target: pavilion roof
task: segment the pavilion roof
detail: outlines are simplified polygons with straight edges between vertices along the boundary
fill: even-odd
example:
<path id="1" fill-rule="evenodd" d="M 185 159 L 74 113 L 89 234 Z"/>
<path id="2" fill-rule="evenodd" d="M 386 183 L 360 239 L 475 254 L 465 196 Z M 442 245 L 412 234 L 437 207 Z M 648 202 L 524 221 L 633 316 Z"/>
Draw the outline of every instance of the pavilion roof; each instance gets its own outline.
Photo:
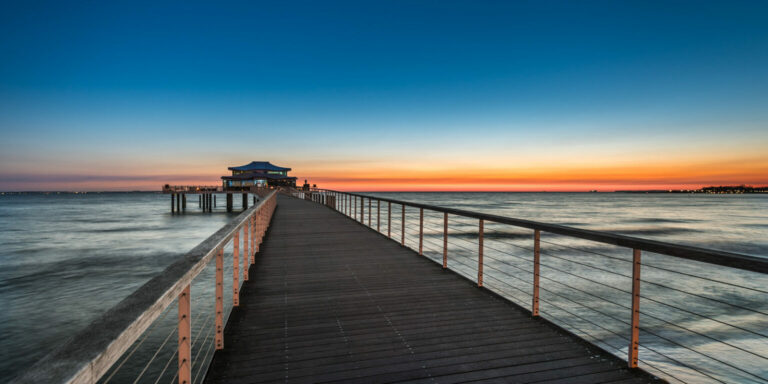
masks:
<path id="1" fill-rule="evenodd" d="M 228 169 L 234 171 L 255 171 L 259 170 L 264 171 L 290 171 L 292 168 L 288 168 L 276 166 L 267 161 L 253 161 L 250 163 L 245 165 L 233 167 L 229 167 Z"/>
<path id="2" fill-rule="evenodd" d="M 296 177 L 287 176 L 274 174 L 270 174 L 257 172 L 249 172 L 246 173 L 235 175 L 222 176 L 221 179 L 226 180 L 249 180 L 254 179 L 273 180 L 292 179 L 296 179 Z"/>

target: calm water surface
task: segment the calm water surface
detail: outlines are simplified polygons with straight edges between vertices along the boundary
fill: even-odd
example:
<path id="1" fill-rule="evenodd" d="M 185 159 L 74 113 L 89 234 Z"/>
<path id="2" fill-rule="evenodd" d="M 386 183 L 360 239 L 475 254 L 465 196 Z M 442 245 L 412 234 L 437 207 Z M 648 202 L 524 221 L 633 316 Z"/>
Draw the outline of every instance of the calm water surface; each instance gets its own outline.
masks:
<path id="1" fill-rule="evenodd" d="M 188 212 L 179 216 L 169 213 L 169 196 L 146 193 L 33 194 L 0 196 L 0 318 L 0 377 L 12 377 L 144 283 L 235 216 L 218 211 L 208 215 L 198 211 L 196 198 L 190 199 Z M 584 193 L 379 193 L 392 198 L 592 229 L 766 257 L 768 253 L 768 195 L 707 195 Z M 768 333 L 765 317 L 753 318 L 744 313 L 728 323 L 738 322 L 748 329 Z M 754 375 L 736 375 L 732 381 L 763 382 L 760 377 L 768 374 L 760 365 L 764 360 L 748 354 L 758 367 L 750 370 Z M 764 340 L 736 335 L 738 346 L 748 345 L 751 350 L 768 355 Z M 476 232 L 475 223 L 458 220 L 451 224 L 453 233 L 466 232 L 468 242 Z M 570 243 L 563 239 L 551 239 L 555 243 L 619 253 L 624 250 L 603 249 L 596 245 Z M 495 257 L 506 262 L 496 265 L 497 270 L 515 273 L 509 266 L 517 260 L 501 254 Z M 702 326 L 702 320 L 695 317 L 681 317 L 674 320 Z M 743 275 L 744 283 L 765 287 L 762 280 Z M 439 233 L 427 227 L 425 237 L 438 243 Z M 489 246 L 514 249 L 515 243 L 495 243 L 489 238 Z M 208 294 L 211 287 L 193 287 L 193 293 Z M 717 348 L 695 341 L 698 350 L 714 348 L 712 353 L 718 353 Z M 718 271 L 702 268 L 700 274 L 717 277 Z M 522 233 L 518 245 L 527 245 L 529 235 Z M 732 291 L 715 287 L 719 294 L 736 295 Z M 668 280 L 673 278 L 650 273 L 648 277 Z M 702 311 L 713 308 L 704 302 Z M 657 259 L 658 266 L 664 266 L 665 260 Z M 686 286 L 690 290 L 710 288 Z M 722 330 L 724 337 L 730 337 L 727 330 Z M 586 262 L 605 263 L 584 258 Z M 767 310 L 763 296 L 761 307 Z M 745 302 L 755 304 L 748 296 Z M 493 269 L 493 259 L 487 261 Z"/>

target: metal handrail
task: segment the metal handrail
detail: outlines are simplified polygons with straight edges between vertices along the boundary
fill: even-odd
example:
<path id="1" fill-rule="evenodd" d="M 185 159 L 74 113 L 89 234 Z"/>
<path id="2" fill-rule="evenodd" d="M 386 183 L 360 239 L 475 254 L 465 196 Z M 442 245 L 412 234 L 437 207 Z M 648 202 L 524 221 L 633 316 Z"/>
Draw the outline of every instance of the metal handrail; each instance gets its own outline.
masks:
<path id="1" fill-rule="evenodd" d="M 124 353 L 175 299 L 179 299 L 179 316 L 180 362 L 182 358 L 182 341 L 189 345 L 189 335 L 185 341 L 181 330 L 189 332 L 189 288 L 192 281 L 206 266 L 210 261 L 217 257 L 217 285 L 221 285 L 221 259 L 224 248 L 232 238 L 235 242 L 234 263 L 238 266 L 237 251 L 240 231 L 243 231 L 243 268 L 252 263 L 253 255 L 247 256 L 249 231 L 252 251 L 257 246 L 254 242 L 256 235 L 263 236 L 276 204 L 276 191 L 274 191 L 256 205 L 246 210 L 164 270 L 110 309 L 88 326 L 26 370 L 14 383 L 96 383 Z M 234 305 L 237 305 L 238 288 L 234 288 Z M 221 313 L 217 313 L 217 328 L 221 326 Z M 222 345 L 218 343 L 222 333 L 217 329 L 217 349 Z M 217 295 L 217 306 L 221 305 L 221 296 Z M 186 324 L 182 324 L 182 317 L 186 317 Z M 184 376 L 180 367 L 179 377 Z M 187 370 L 191 366 L 187 360 Z M 235 279 L 235 285 L 240 283 Z"/>
<path id="2" fill-rule="evenodd" d="M 562 225 L 539 222 L 535 221 L 437 206 L 368 195 L 324 189 L 320 189 L 316 192 L 327 192 L 344 194 L 352 196 L 383 201 L 406 206 L 431 210 L 439 212 L 521 227 L 593 241 L 656 253 L 744 270 L 761 273 L 768 273 L 768 259 L 736 253 L 676 244 L 601 231 L 582 229 Z"/>
<path id="3" fill-rule="evenodd" d="M 532 317 L 540 317 L 539 302 L 546 303 L 548 308 L 556 308 L 620 337 L 629 342 L 626 351 L 626 362 L 630 368 L 638 368 L 641 361 L 647 366 L 674 378 L 673 374 L 660 369 L 647 360 L 640 360 L 639 353 L 641 346 L 639 336 L 641 331 L 736 370 L 741 374 L 764 380 L 763 376 L 728 363 L 722 359 L 685 346 L 670 339 L 646 326 L 640 326 L 640 298 L 660 302 L 641 295 L 641 281 L 657 287 L 666 286 L 641 279 L 642 250 L 659 254 L 763 274 L 768 273 L 768 260 L 758 257 L 729 252 L 675 244 L 600 231 L 588 230 L 565 226 L 399 200 L 363 194 L 321 189 L 314 189 L 310 191 L 295 191 L 294 196 L 326 205 L 384 235 L 380 221 L 382 208 L 380 202 L 387 202 L 386 237 L 423 255 L 425 237 L 424 233 L 425 223 L 424 209 L 442 213 L 442 269 L 448 269 L 448 232 L 449 215 L 465 218 L 477 219 L 477 241 L 475 250 L 461 246 L 465 251 L 476 252 L 476 278 L 467 275 L 465 271 L 453 270 L 466 278 L 476 282 L 478 287 L 484 287 L 484 248 L 502 252 L 484 244 L 484 228 L 486 223 L 490 222 L 532 229 L 533 248 L 527 250 L 531 252 L 532 270 L 519 269 L 532 275 L 531 286 L 523 290 L 489 275 L 485 276 L 531 296 L 530 309 Z M 629 274 L 621 276 L 631 279 L 630 290 L 620 290 L 631 295 L 631 300 L 624 305 L 597 295 L 592 296 L 629 310 L 630 318 L 621 322 L 629 326 L 629 337 L 624 337 L 600 324 L 593 322 L 540 297 L 540 290 L 564 299 L 573 301 L 540 285 L 540 277 L 586 294 L 591 293 L 540 275 L 540 266 L 578 277 L 613 289 L 617 288 L 551 266 L 541 262 L 541 243 L 553 244 L 541 239 L 541 232 L 545 232 L 617 246 L 631 250 L 631 260 L 619 259 L 631 263 Z M 406 244 L 406 218 L 415 218 L 406 214 L 406 207 L 418 208 L 418 245 Z M 643 343 L 644 350 L 663 356 L 678 366 L 694 370 L 702 375 L 720 382 L 706 371 L 700 371 Z M 677 327 L 767 360 L 765 356 L 730 343 L 689 329 L 677 324 L 671 324 Z M 679 291 L 685 293 L 744 310 L 748 308 L 684 291 Z M 397 233 L 392 233 L 393 204 L 402 206 L 393 214 L 400 223 Z M 753 331 L 722 321 L 711 319 L 719 323 L 755 334 Z M 605 312 L 585 304 L 573 303 L 606 316 Z M 666 321 L 652 314 L 643 313 L 652 319 Z M 457 263 L 471 270 L 475 267 L 453 260 Z M 617 257 L 596 253 L 594 254 L 613 259 Z M 488 268 L 504 273 L 489 263 Z M 574 263 L 595 267 L 591 265 L 563 259 Z M 372 220 L 376 209 L 375 229 Z M 619 351 L 615 345 L 605 343 L 610 347 Z M 496 286 L 489 289 L 499 294 Z M 700 314 L 674 307 L 687 313 Z M 441 232 L 440 228 L 430 227 L 434 231 Z M 494 261 L 500 261 L 491 256 L 487 257 Z M 429 251 L 440 253 L 438 248 Z M 603 268 L 596 268 L 602 271 L 609 272 Z M 572 324 L 562 321 L 574 328 Z M 546 253 L 547 258 L 553 255 Z M 752 311 L 767 315 L 760 311 Z M 659 267 L 649 264 L 653 268 Z"/>

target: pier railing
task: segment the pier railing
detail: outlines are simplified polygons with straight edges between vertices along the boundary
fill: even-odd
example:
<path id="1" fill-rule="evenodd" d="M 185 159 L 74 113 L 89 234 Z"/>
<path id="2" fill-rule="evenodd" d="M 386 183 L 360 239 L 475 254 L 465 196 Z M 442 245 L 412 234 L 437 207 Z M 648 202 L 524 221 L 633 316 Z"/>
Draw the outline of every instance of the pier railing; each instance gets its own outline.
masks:
<path id="1" fill-rule="evenodd" d="M 296 191 L 293 196 L 327 205 L 447 268 L 529 310 L 534 317 L 542 318 L 625 360 L 630 368 L 640 368 L 673 382 L 768 382 L 768 259 L 617 234 L 404 201 L 377 196 L 328 190 Z"/>
<path id="2" fill-rule="evenodd" d="M 232 306 L 238 306 L 241 283 L 248 280 L 248 270 L 267 230 L 276 205 L 276 191 L 273 191 L 254 206 L 242 213 L 109 310 L 83 330 L 28 369 L 14 383 L 106 383 L 111 381 L 128 382 L 176 382 L 183 384 L 202 382 L 214 350 L 224 349 L 223 328 Z M 225 270 L 231 271 L 231 294 L 224 294 Z M 225 251 L 231 258 L 231 267 L 225 265 Z M 167 316 L 176 307 L 177 316 Z"/>

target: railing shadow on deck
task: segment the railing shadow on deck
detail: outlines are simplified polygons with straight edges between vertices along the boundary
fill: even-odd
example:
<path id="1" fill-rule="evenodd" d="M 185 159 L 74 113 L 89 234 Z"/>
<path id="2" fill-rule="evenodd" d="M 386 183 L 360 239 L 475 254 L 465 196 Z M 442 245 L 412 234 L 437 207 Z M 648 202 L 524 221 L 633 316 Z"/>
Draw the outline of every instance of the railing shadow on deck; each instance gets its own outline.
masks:
<path id="1" fill-rule="evenodd" d="M 256 205 L 245 211 L 109 310 L 83 330 L 75 335 L 24 372 L 12 383 L 106 383 L 111 381 L 130 382 L 163 382 L 194 383 L 203 380 L 214 350 L 224 349 L 223 331 L 227 316 L 233 306 L 239 306 L 240 285 L 248 280 L 248 270 L 268 228 L 275 208 L 277 191 L 272 191 Z M 203 292 L 210 292 L 208 308 L 197 310 L 199 304 L 204 307 L 205 297 L 194 297 L 192 289 L 193 282 Z M 231 271 L 231 295 L 224 295 L 224 269 Z M 231 267 L 226 267 L 224 261 L 225 248 L 231 256 Z M 177 316 L 169 316 L 173 302 L 177 303 Z"/>
<path id="2" fill-rule="evenodd" d="M 768 382 L 768 259 L 764 258 L 558 225 L 397 200 L 376 196 L 330 190 L 316 189 L 310 191 L 293 191 L 292 196 L 323 204 L 452 270 L 514 303 L 580 337 L 592 344 L 624 360 L 630 368 L 641 368 L 668 381 L 685 383 Z"/>

